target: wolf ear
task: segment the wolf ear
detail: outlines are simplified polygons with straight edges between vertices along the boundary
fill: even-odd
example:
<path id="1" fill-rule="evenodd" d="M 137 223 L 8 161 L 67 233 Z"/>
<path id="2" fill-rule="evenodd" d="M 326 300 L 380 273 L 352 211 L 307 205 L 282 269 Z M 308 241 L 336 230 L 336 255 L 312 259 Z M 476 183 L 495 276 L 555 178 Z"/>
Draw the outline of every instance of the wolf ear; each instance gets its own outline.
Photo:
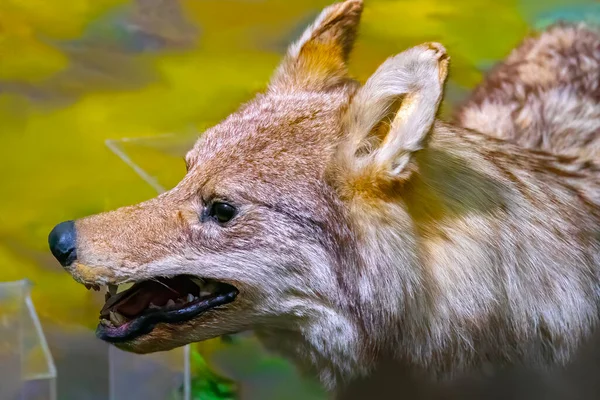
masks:
<path id="1" fill-rule="evenodd" d="M 307 28 L 299 40 L 289 47 L 287 54 L 272 78 L 269 88 L 272 92 L 283 92 L 293 90 L 325 90 L 344 81 L 347 77 L 346 63 L 355 39 L 356 33 L 363 7 L 362 0 L 346 0 L 346 1 L 334 4 L 324 9 L 311 26 Z"/>
<path id="2" fill-rule="evenodd" d="M 369 182 L 374 182 L 383 178 L 387 180 L 406 179 L 414 169 L 413 154 L 425 146 L 427 136 L 433 125 L 443 94 L 443 86 L 446 79 L 449 59 L 443 46 L 437 43 L 428 43 L 414 47 L 386 60 L 358 91 L 352 100 L 347 113 L 346 126 L 348 134 L 346 141 L 342 143 L 339 154 L 344 167 L 357 178 L 364 177 Z"/>

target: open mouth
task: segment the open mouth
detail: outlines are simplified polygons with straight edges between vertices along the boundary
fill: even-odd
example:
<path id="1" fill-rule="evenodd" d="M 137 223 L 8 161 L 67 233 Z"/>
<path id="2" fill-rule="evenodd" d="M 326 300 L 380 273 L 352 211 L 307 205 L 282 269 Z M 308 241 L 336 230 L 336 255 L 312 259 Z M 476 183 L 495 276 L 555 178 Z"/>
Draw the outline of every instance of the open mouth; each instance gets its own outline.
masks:
<path id="1" fill-rule="evenodd" d="M 171 278 L 158 278 L 137 283 L 128 289 L 120 292 L 116 285 L 109 285 L 105 304 L 100 313 L 100 322 L 97 329 L 96 334 L 100 339 L 114 343 L 125 342 L 150 333 L 158 323 L 168 323 L 175 324 L 191 320 L 208 310 L 232 302 L 236 297 L 239 291 L 231 285 L 217 281 L 181 275 Z"/>

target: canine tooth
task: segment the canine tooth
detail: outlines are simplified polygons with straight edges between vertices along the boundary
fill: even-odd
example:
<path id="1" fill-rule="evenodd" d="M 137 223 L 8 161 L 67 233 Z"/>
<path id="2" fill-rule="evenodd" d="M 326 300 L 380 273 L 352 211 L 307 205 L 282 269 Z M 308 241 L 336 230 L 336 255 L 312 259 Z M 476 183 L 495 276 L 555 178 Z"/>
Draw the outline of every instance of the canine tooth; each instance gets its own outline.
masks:
<path id="1" fill-rule="evenodd" d="M 124 316 L 117 312 L 114 314 L 117 316 L 119 323 L 119 325 L 121 325 L 127 322 L 127 320 Z"/>
<path id="2" fill-rule="evenodd" d="M 117 326 L 121 325 L 126 322 L 126 320 L 120 313 L 116 312 L 110 311 L 110 319 L 113 324 Z"/>
<path id="3" fill-rule="evenodd" d="M 187 301 L 190 302 L 192 302 L 193 301 L 195 297 L 190 293 L 188 293 L 187 297 Z"/>
<path id="4" fill-rule="evenodd" d="M 119 285 L 117 290 L 116 292 L 117 294 L 129 289 L 130 288 L 135 284 L 132 282 L 129 283 L 127 283 Z"/>
<path id="5" fill-rule="evenodd" d="M 202 279 L 196 278 L 191 278 L 191 281 L 200 287 L 202 287 L 204 285 L 204 281 Z"/>
<path id="6" fill-rule="evenodd" d="M 200 297 L 204 297 L 212 295 L 211 294 L 211 292 L 203 290 L 200 293 Z"/>
<path id="7" fill-rule="evenodd" d="M 171 299 L 169 299 L 166 304 L 167 307 L 171 307 L 175 305 L 175 302 Z"/>
<path id="8" fill-rule="evenodd" d="M 106 319 L 102 319 L 101 318 L 100 323 L 104 326 L 112 328 L 115 328 L 115 326 L 110 320 Z"/>
<path id="9" fill-rule="evenodd" d="M 209 281 L 202 289 L 206 292 L 208 292 L 211 294 L 217 292 L 219 288 L 219 285 L 213 281 Z"/>

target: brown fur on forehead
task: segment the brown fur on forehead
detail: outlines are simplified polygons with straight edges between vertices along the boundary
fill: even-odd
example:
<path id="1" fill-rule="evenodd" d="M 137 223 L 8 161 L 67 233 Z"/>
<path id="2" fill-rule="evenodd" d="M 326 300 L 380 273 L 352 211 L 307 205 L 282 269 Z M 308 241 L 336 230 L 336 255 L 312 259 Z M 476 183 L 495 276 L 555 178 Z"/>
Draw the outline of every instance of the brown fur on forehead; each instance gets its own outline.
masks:
<path id="1" fill-rule="evenodd" d="M 341 121 L 353 87 L 349 85 L 327 93 L 298 92 L 286 95 L 261 95 L 219 124 L 205 133 L 188 155 L 190 167 L 190 178 L 186 180 L 186 186 L 193 191 L 201 190 L 204 196 L 244 197 L 270 203 L 279 199 L 317 188 L 328 160 L 342 134 Z"/>

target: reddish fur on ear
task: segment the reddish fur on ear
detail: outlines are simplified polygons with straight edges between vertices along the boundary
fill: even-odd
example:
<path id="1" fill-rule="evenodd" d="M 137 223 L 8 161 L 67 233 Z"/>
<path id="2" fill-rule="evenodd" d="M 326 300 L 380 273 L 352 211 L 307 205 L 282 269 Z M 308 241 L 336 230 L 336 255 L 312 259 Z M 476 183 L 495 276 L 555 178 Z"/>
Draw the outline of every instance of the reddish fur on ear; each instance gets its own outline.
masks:
<path id="1" fill-rule="evenodd" d="M 344 82 L 347 78 L 347 70 L 346 63 L 354 42 L 363 7 L 362 0 L 347 0 L 347 1 L 335 4 L 325 9 L 310 27 L 308 27 L 300 39 L 290 47 L 285 58 L 273 77 L 269 89 L 273 92 L 284 92 L 294 90 L 324 90 Z"/>

